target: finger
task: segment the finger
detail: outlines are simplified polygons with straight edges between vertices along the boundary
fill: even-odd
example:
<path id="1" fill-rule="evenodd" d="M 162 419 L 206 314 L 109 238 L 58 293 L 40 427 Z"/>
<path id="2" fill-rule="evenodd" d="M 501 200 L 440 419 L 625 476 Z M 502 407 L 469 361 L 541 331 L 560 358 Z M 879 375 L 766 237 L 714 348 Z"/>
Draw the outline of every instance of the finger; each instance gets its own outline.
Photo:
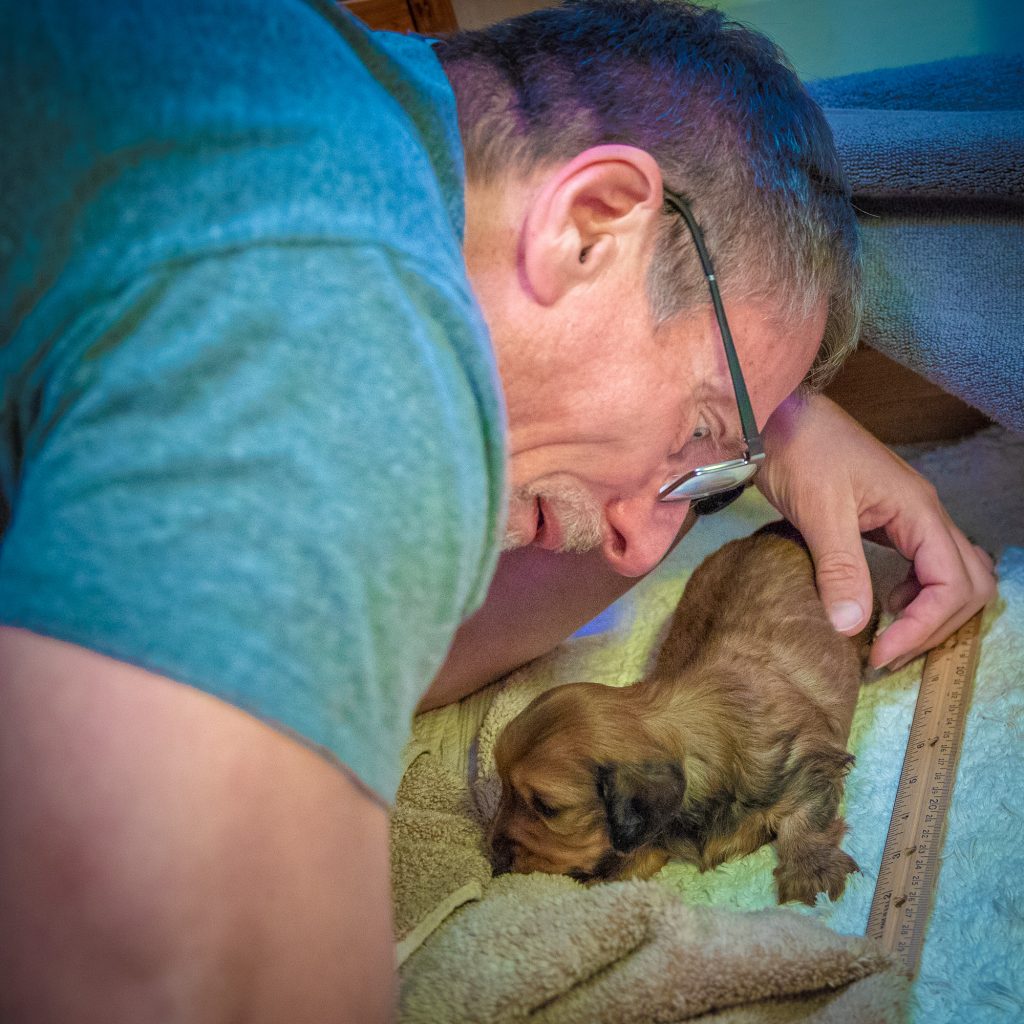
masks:
<path id="1" fill-rule="evenodd" d="M 894 671 L 943 641 L 988 602 L 995 592 L 995 580 L 992 570 L 992 559 L 981 549 L 971 543 L 943 512 L 945 534 L 941 530 L 930 534 L 928 546 L 922 545 L 914 564 L 926 578 L 919 592 L 905 607 L 898 618 L 875 640 L 869 662 L 875 667 L 887 665 Z M 894 590 L 896 600 L 910 592 L 906 581 Z M 895 593 L 906 587 L 902 594 Z"/>
<path id="2" fill-rule="evenodd" d="M 995 563 L 991 554 L 981 547 L 972 543 L 971 546 L 979 561 L 991 575 L 995 575 Z"/>
<path id="3" fill-rule="evenodd" d="M 889 611 L 895 614 L 904 610 L 917 596 L 921 591 L 922 587 L 916 576 L 911 569 L 905 579 L 893 587 L 886 600 L 886 606 Z"/>
<path id="4" fill-rule="evenodd" d="M 954 539 L 961 550 L 965 568 L 970 578 L 970 589 L 959 610 L 934 631 L 930 637 L 916 650 L 896 659 L 889 667 L 893 670 L 899 669 L 915 658 L 942 643 L 994 597 L 997 589 L 997 580 L 992 557 L 983 549 L 969 542 L 956 528 L 952 526 Z"/>
<path id="5" fill-rule="evenodd" d="M 927 524 L 919 520 L 914 524 L 918 531 L 916 537 L 900 537 L 897 547 L 911 562 L 911 572 L 921 586 L 919 592 L 903 609 L 897 618 L 877 636 L 872 646 L 868 662 L 875 667 L 888 666 L 893 668 L 922 652 L 931 638 L 946 627 L 952 617 L 959 611 L 970 588 L 970 578 L 955 536 L 957 529 L 940 508 Z"/>
<path id="6" fill-rule="evenodd" d="M 906 664 L 934 646 L 951 633 L 968 618 L 970 614 L 946 614 L 949 601 L 945 586 L 934 585 L 923 588 L 914 600 L 910 602 L 897 618 L 877 636 L 872 646 L 869 662 L 873 667 L 886 667 L 894 671 Z M 960 613 L 964 608 L 959 604 Z"/>
<path id="7" fill-rule="evenodd" d="M 996 592 L 997 584 L 993 559 L 985 550 L 971 542 L 953 522 L 943 508 L 942 516 L 959 551 L 968 579 L 968 585 L 961 599 L 961 608 L 956 612 L 927 640 L 923 650 L 929 650 L 943 641 L 990 601 Z M 909 658 L 904 658 L 900 661 L 905 664 Z"/>
<path id="8" fill-rule="evenodd" d="M 814 563 L 817 589 L 831 621 L 838 632 L 853 636 L 867 624 L 872 606 L 872 592 L 870 576 L 857 524 L 854 520 L 847 530 L 833 528 L 802 530 Z"/>

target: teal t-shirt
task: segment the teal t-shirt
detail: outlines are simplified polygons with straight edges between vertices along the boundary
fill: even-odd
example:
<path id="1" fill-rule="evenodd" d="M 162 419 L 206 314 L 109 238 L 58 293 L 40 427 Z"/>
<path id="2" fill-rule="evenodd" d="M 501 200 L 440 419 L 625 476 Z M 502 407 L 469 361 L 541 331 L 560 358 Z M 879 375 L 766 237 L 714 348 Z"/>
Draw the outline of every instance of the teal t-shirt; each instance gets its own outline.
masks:
<path id="1" fill-rule="evenodd" d="M 339 759 L 384 800 L 392 800 L 400 775 L 399 757 L 415 704 L 440 665 L 458 623 L 481 602 L 494 568 L 502 522 L 504 417 L 493 354 L 461 260 L 462 163 L 452 94 L 427 41 L 367 31 L 329 3 L 193 0 L 99 4 L 45 1 L 30 5 L 3 4 L 0 16 L 0 109 L 6 132 L 0 193 L 0 621 L 76 643 L 195 686 L 282 728 Z"/>

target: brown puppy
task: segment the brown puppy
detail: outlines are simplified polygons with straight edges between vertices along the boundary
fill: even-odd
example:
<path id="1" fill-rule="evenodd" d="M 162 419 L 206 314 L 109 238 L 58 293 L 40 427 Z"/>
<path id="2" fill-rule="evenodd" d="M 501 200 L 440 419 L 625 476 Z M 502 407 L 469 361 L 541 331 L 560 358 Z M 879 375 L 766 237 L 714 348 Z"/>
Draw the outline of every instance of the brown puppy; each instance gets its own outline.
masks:
<path id="1" fill-rule="evenodd" d="M 695 571 L 686 588 L 654 670 L 647 679 L 623 689 L 584 682 L 559 686 L 539 696 L 504 729 L 494 752 L 502 785 L 501 802 L 490 835 L 496 871 L 565 873 L 585 882 L 652 875 L 671 857 L 709 869 L 774 841 L 778 860 L 775 876 L 779 903 L 796 899 L 813 905 L 820 891 L 838 899 L 856 863 L 838 847 L 846 827 L 838 812 L 844 778 L 854 760 L 846 746 L 871 629 L 850 640 L 832 628 L 815 588 L 811 559 L 795 531 L 781 522 L 721 548 Z"/>

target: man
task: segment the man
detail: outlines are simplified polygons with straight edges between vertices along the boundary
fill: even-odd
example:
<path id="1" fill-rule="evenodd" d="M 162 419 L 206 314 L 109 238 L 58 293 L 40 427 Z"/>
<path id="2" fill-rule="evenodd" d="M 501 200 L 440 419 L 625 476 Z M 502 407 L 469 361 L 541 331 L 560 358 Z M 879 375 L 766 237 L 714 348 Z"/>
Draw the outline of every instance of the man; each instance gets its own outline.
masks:
<path id="1" fill-rule="evenodd" d="M 870 604 L 858 535 L 881 528 L 914 561 L 922 591 L 875 647 L 880 663 L 909 657 L 944 635 L 992 593 L 991 568 L 945 517 L 930 487 L 821 398 L 793 396 L 813 365 L 825 372 L 851 344 L 857 313 L 854 226 L 824 122 L 767 42 L 681 4 L 589 2 L 442 45 L 369 34 L 329 5 L 135 2 L 120 9 L 56 1 L 4 11 L 4 203 L 0 599 L 0 1016 L 6 1021 L 379 1021 L 393 1012 L 386 817 L 410 714 L 473 611 L 426 703 L 451 699 L 553 642 L 658 562 L 685 524 L 689 502 L 671 500 L 676 481 L 728 456 L 756 464 L 725 349 L 728 323 L 767 453 L 756 482 L 810 539 L 823 597 L 843 630 L 857 630 Z M 726 318 L 716 316 L 696 246 L 702 228 L 720 283 Z"/>

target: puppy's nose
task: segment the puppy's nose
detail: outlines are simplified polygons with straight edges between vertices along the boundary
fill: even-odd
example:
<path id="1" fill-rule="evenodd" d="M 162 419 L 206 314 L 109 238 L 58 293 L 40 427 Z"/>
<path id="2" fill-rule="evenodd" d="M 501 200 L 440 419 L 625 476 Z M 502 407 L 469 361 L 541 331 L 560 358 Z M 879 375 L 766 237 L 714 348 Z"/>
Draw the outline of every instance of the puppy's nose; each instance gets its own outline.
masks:
<path id="1" fill-rule="evenodd" d="M 496 833 L 491 840 L 491 859 L 495 876 L 511 872 L 514 853 L 514 846 L 512 841 L 505 833 Z"/>

